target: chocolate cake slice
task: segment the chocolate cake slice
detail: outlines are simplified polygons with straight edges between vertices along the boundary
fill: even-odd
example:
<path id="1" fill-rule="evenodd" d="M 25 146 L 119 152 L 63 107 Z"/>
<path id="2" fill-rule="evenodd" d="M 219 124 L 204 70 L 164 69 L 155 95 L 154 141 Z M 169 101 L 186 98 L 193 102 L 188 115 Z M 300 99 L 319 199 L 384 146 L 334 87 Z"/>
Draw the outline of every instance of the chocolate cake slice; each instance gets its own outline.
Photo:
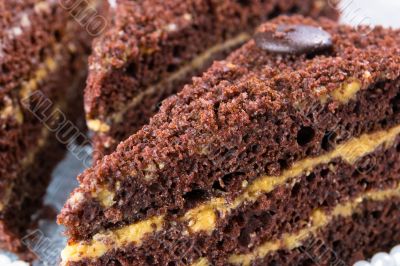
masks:
<path id="1" fill-rule="evenodd" d="M 26 249 L 21 243 L 21 239 L 30 225 L 32 215 L 39 207 L 51 174 L 52 169 L 63 156 L 65 148 L 62 144 L 65 139 L 64 133 L 72 127 L 67 128 L 67 120 L 77 125 L 77 117 L 83 113 L 83 91 L 87 67 L 86 67 L 91 37 L 72 15 L 63 5 L 68 1 L 10 0 L 0 0 L 0 248 L 15 252 L 22 252 Z M 95 7 L 97 2 L 87 2 Z M 69 1 L 78 5 L 83 7 L 81 3 Z M 65 131 L 60 130 L 63 126 Z"/>
<path id="2" fill-rule="evenodd" d="M 165 100 L 151 122 L 118 146 L 116 151 L 79 176 L 80 186 L 72 194 L 59 217 L 59 222 L 66 226 L 69 242 L 62 254 L 63 265 L 349 265 L 380 250 L 386 250 L 400 242 L 400 164 L 400 35 L 398 30 L 340 25 L 328 19 L 313 20 L 299 16 L 282 16 L 262 25 L 252 39 L 224 60 L 217 62 L 178 94 Z"/>
<path id="3" fill-rule="evenodd" d="M 85 94 L 85 102 L 88 127 L 94 132 L 93 143 L 95 160 L 114 151 L 118 143 L 125 139 L 142 127 L 157 110 L 161 101 L 168 96 L 176 92 L 195 75 L 206 69 L 214 59 L 222 58 L 235 48 L 249 39 L 252 31 L 263 21 L 281 14 L 298 13 L 314 17 L 321 16 L 336 18 L 338 14 L 333 3 L 339 1 L 317 0 L 272 0 L 264 1 L 254 0 L 248 1 L 228 0 L 224 1 L 216 0 L 209 1 L 203 0 L 147 0 L 141 1 L 126 0 L 113 2 L 115 18 L 109 31 L 94 43 L 94 53 L 90 61 L 90 74 Z"/>

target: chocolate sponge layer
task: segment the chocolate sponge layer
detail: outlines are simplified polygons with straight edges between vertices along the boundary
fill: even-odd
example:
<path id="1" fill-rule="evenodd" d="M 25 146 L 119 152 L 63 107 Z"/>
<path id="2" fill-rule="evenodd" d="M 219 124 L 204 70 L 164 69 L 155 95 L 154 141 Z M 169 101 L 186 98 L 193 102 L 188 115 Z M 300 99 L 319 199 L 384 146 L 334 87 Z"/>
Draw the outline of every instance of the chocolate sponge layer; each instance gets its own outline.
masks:
<path id="1" fill-rule="evenodd" d="M 111 262 L 132 265 L 189 265 L 200 258 L 207 258 L 211 265 L 226 265 L 230 256 L 237 253 L 249 253 L 266 242 L 280 239 L 286 234 L 295 234 L 308 227 L 313 222 L 310 218 L 316 209 L 329 213 L 338 205 L 347 203 L 368 192 L 387 190 L 397 186 L 400 182 L 400 167 L 396 163 L 399 159 L 399 137 L 387 151 L 382 147 L 366 157 L 360 159 L 359 164 L 351 165 L 341 160 L 335 160 L 329 164 L 319 166 L 311 173 L 296 178 L 296 182 L 282 185 L 273 191 L 262 196 L 255 202 L 241 206 L 228 215 L 219 217 L 216 229 L 210 234 L 205 232 L 189 235 L 185 234 L 185 225 L 181 223 L 177 214 L 166 217 L 167 223 L 161 231 L 147 236 L 139 247 L 133 244 L 125 246 L 117 250 L 112 250 L 97 259 L 84 259 L 78 263 L 71 263 L 67 265 L 103 265 Z M 390 226 L 385 230 L 378 231 L 384 236 L 397 227 L 395 220 L 399 216 L 389 217 L 400 212 L 399 198 L 390 199 L 380 202 L 366 201 L 354 214 L 355 220 L 352 226 L 356 228 L 359 224 L 359 215 L 371 215 L 370 219 L 363 221 L 367 231 L 358 230 L 352 235 L 355 239 L 364 237 L 356 255 L 351 252 L 340 257 L 342 261 L 348 263 L 356 259 L 361 259 L 380 248 L 379 244 L 369 245 L 376 237 L 380 237 L 372 228 L 381 221 Z M 346 238 L 340 238 L 343 231 L 337 224 L 347 224 L 346 229 L 353 220 L 346 218 L 335 218 L 327 227 L 323 227 L 317 239 L 307 238 L 301 247 L 290 251 L 282 251 L 296 254 L 297 258 L 289 258 L 300 262 L 304 259 L 305 252 L 322 252 L 316 249 L 320 244 L 312 242 L 317 240 L 328 239 L 331 234 L 336 234 L 335 241 L 344 242 Z M 333 260 L 335 252 L 347 251 L 336 243 L 334 248 L 329 240 L 323 244 L 331 249 L 324 259 Z M 270 262 L 272 257 L 277 257 L 283 264 L 277 265 L 292 265 L 281 256 L 281 250 L 276 256 L 273 251 L 264 260 Z M 388 237 L 382 245 L 391 245 L 398 241 L 398 235 L 394 234 Z M 311 254 L 320 260 L 320 254 Z M 382 210 L 387 205 L 388 209 Z M 299 254 L 301 250 L 304 254 Z"/>
<path id="2" fill-rule="evenodd" d="M 261 163 L 264 163 L 264 169 L 271 173 L 277 174 L 288 167 L 296 161 L 312 156 L 316 156 L 326 153 L 331 150 L 337 145 L 355 137 L 378 130 L 388 129 L 398 124 L 400 119 L 397 109 L 397 96 L 399 85 L 398 80 L 387 84 L 382 83 L 372 86 L 367 90 L 360 92 L 358 100 L 342 106 L 337 109 L 334 116 L 330 116 L 326 109 L 317 108 L 321 112 L 313 114 L 316 120 L 312 123 L 304 121 L 304 116 L 294 110 L 288 111 L 283 122 L 278 121 L 274 123 L 287 123 L 288 127 L 296 125 L 293 134 L 287 137 L 290 143 L 276 146 L 277 152 L 282 153 L 282 158 L 274 162 L 268 161 L 265 153 L 268 147 L 271 147 L 271 139 L 275 139 L 285 135 L 285 127 L 271 131 L 274 126 L 271 121 L 258 121 L 259 125 L 251 124 L 246 130 L 249 144 L 253 143 L 246 152 L 241 155 L 240 159 L 226 150 L 220 150 L 221 155 L 216 154 L 212 164 L 219 167 L 228 166 L 226 160 L 231 160 L 230 167 L 237 167 L 235 171 L 226 170 L 225 175 L 220 169 L 207 175 L 211 178 L 201 180 L 201 185 L 194 185 L 182 195 L 172 189 L 174 185 L 165 180 L 156 184 L 152 184 L 144 191 L 134 187 L 141 187 L 141 178 L 130 176 L 120 181 L 120 189 L 115 196 L 121 204 L 105 208 L 95 199 L 88 198 L 79 209 L 64 209 L 63 215 L 68 214 L 66 222 L 77 225 L 70 228 L 72 235 L 78 239 L 86 239 L 100 230 L 119 226 L 130 223 L 162 213 L 168 208 L 171 213 L 183 212 L 210 197 L 222 194 L 233 199 L 243 189 L 241 185 L 244 181 L 250 181 L 263 174 L 264 170 L 259 168 Z M 312 130 L 312 136 L 299 134 L 305 128 Z M 109 216 L 113 212 L 124 215 L 119 220 L 120 215 Z M 199 169 L 209 171 L 206 165 Z M 182 179 L 179 184 L 183 185 L 186 180 Z M 308 143 L 304 143 L 302 138 L 308 139 Z M 298 116 L 294 121 L 289 119 Z M 178 198 L 170 197 L 175 194 Z M 246 166 L 246 162 L 252 163 Z M 104 163 L 108 163 L 109 158 Z"/>
<path id="3" fill-rule="evenodd" d="M 378 251 L 388 250 L 400 241 L 399 225 L 397 221 L 400 214 L 400 199 L 393 198 L 384 202 L 364 202 L 359 211 L 349 218 L 338 218 L 334 220 L 314 237 L 309 238 L 299 247 L 292 250 L 282 250 L 269 254 L 264 258 L 253 261 L 251 265 L 319 265 L 351 265 L 357 261 L 369 258 Z M 125 252 L 113 252 L 96 261 L 84 261 L 69 263 L 68 266 L 101 265 L 167 265 L 163 262 L 171 261 L 171 265 L 190 265 L 202 255 L 198 250 L 207 243 L 200 238 L 172 244 L 168 252 L 161 252 L 157 254 L 157 251 L 149 249 L 150 253 L 154 252 L 155 256 L 146 254 L 143 250 L 129 249 Z M 212 265 L 232 265 L 227 262 L 227 258 L 222 255 L 218 258 L 218 251 L 211 255 L 216 258 Z M 170 232 L 168 238 L 173 237 L 174 233 Z"/>
<path id="4" fill-rule="evenodd" d="M 323 28 L 331 34 L 334 43 L 332 51 L 314 56 L 290 56 L 274 55 L 259 49 L 252 40 L 232 54 L 224 61 L 216 62 L 201 78 L 197 78 L 181 92 L 165 101 L 150 123 L 120 145 L 116 152 L 106 157 L 79 176 L 81 185 L 74 193 L 59 217 L 59 221 L 67 227 L 67 233 L 73 240 L 87 239 L 101 230 L 140 220 L 154 215 L 177 212 L 190 206 L 193 194 L 199 191 L 202 196 L 197 204 L 210 197 L 219 195 L 222 190 L 227 198 L 233 198 L 243 190 L 241 184 L 262 175 L 276 176 L 299 160 L 324 154 L 339 144 L 363 134 L 391 128 L 399 124 L 399 88 L 400 62 L 397 31 L 380 28 L 373 29 L 368 28 L 354 29 L 325 19 L 316 21 L 298 16 L 290 17 L 281 17 L 263 26 L 273 28 L 280 24 L 303 24 Z M 345 103 L 336 100 L 329 95 L 350 85 L 359 89 L 355 95 Z M 105 208 L 99 199 L 99 191 L 111 192 L 113 198 Z M 363 31 L 370 33 L 364 36 Z"/>

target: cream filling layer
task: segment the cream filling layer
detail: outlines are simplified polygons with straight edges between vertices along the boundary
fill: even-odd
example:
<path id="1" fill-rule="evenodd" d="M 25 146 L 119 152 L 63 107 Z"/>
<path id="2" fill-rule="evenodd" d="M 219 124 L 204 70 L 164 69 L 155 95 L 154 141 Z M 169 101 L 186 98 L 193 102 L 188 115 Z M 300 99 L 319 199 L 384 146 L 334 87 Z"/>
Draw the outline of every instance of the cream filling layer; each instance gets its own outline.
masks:
<path id="1" fill-rule="evenodd" d="M 280 250 L 292 250 L 301 246 L 304 241 L 313 236 L 317 235 L 320 230 L 327 226 L 336 218 L 341 217 L 346 218 L 350 217 L 355 213 L 356 213 L 362 203 L 366 200 L 377 202 L 381 202 L 394 197 L 399 198 L 400 196 L 400 184 L 396 188 L 385 190 L 368 192 L 350 201 L 338 205 L 330 212 L 325 212 L 319 209 L 315 209 L 310 219 L 310 225 L 296 233 L 288 234 L 284 234 L 281 239 L 273 241 L 268 241 L 256 248 L 251 253 L 231 255 L 228 260 L 229 263 L 237 265 L 242 265 L 246 266 L 251 264 L 251 262 L 257 259 L 262 259 L 270 253 Z"/>
<path id="2" fill-rule="evenodd" d="M 117 123 L 121 122 L 125 113 L 139 104 L 145 97 L 154 93 L 159 90 L 161 90 L 164 85 L 181 79 L 194 70 L 200 69 L 203 65 L 217 54 L 221 52 L 232 48 L 250 39 L 251 36 L 247 33 L 241 33 L 236 36 L 228 40 L 223 43 L 216 45 L 210 48 L 195 58 L 190 62 L 172 74 L 165 80 L 153 86 L 148 87 L 147 89 L 140 93 L 129 102 L 125 104 L 121 110 L 112 114 L 106 119 L 111 121 Z M 104 133 L 110 131 L 110 125 L 107 123 L 99 119 L 88 119 L 87 124 L 89 129 L 95 132 L 102 132 Z"/>
<path id="3" fill-rule="evenodd" d="M 291 167 L 279 176 L 262 176 L 256 179 L 246 188 L 244 192 L 231 202 L 223 198 L 214 198 L 198 207 L 188 211 L 180 220 L 187 225 L 187 232 L 182 232 L 185 234 L 203 232 L 211 234 L 216 227 L 217 218 L 226 216 L 233 210 L 242 204 L 255 202 L 262 195 L 272 191 L 279 186 L 283 185 L 288 182 L 296 181 L 295 178 L 310 172 L 319 165 L 329 163 L 336 158 L 340 158 L 349 164 L 353 164 L 358 160 L 374 151 L 381 146 L 385 149 L 392 147 L 396 138 L 400 133 L 400 125 L 387 130 L 384 130 L 354 138 L 336 147 L 333 151 L 317 157 L 311 158 L 307 158 L 296 163 Z M 106 251 L 121 247 L 129 243 L 138 241 L 136 237 L 133 242 L 127 238 L 120 242 L 117 238 L 111 237 L 110 241 L 113 245 L 107 245 L 109 239 L 106 237 L 122 230 L 128 235 L 130 231 L 130 226 L 134 226 L 135 230 L 142 231 L 149 233 L 160 230 L 164 221 L 162 216 L 159 217 L 153 218 L 115 230 L 109 230 L 105 233 L 101 233 L 102 237 L 102 241 L 97 241 L 98 237 L 94 237 L 89 243 L 82 242 L 74 243 L 70 243 L 63 252 L 63 261 L 78 261 L 84 258 L 96 258 L 104 255 Z M 159 219 L 159 227 L 149 231 L 146 224 L 155 219 Z M 139 228 L 143 223 L 145 224 L 144 229 Z M 87 250 L 91 250 L 91 252 L 84 252 Z M 111 200 L 107 196 L 107 201 Z"/>

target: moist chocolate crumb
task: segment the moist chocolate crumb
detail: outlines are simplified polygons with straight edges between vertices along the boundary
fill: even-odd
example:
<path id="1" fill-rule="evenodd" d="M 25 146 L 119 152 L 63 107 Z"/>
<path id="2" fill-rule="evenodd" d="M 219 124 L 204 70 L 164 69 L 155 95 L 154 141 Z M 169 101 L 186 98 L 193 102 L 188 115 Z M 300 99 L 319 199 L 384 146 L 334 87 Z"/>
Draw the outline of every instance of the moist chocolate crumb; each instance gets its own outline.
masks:
<path id="1" fill-rule="evenodd" d="M 296 56 L 279 56 L 262 51 L 252 40 L 222 61 L 216 62 L 201 78 L 196 78 L 179 93 L 163 102 L 160 110 L 145 127 L 120 144 L 116 152 L 105 158 L 79 176 L 81 185 L 75 192 L 83 200 L 67 202 L 58 220 L 67 227 L 67 234 L 73 239 L 88 239 L 97 232 L 168 212 L 181 212 L 209 197 L 220 195 L 223 188 L 226 197 L 233 198 L 242 191 L 244 181 L 251 182 L 260 175 L 277 175 L 297 161 L 309 157 L 326 153 L 337 145 L 362 134 L 390 128 L 399 123 L 400 115 L 398 111 L 399 96 L 400 56 L 398 52 L 400 40 L 399 31 L 378 27 L 373 29 L 366 27 L 355 29 L 326 19 L 314 20 L 298 16 L 283 16 L 261 26 L 267 28 L 283 25 L 306 25 L 322 28 L 332 35 L 334 52 L 309 58 L 304 55 Z M 107 211 L 91 193 L 96 183 L 115 193 L 114 204 Z M 360 90 L 348 103 L 342 104 L 329 95 L 353 81 Z M 111 213 L 119 214 L 112 220 Z M 206 195 L 203 197 L 193 197 L 193 195 Z"/>

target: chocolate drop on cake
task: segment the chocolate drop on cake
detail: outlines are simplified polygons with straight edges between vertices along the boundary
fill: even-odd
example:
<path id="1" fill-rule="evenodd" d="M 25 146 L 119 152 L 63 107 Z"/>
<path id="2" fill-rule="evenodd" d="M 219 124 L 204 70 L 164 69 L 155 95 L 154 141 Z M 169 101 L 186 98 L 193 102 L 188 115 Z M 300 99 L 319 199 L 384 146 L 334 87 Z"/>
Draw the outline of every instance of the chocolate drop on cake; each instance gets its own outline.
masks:
<path id="1" fill-rule="evenodd" d="M 285 54 L 309 54 L 326 51 L 332 48 L 332 40 L 330 34 L 320 28 L 303 25 L 297 25 L 293 26 L 287 25 L 277 27 L 276 31 L 272 32 L 265 32 L 259 31 L 254 38 L 258 47 L 272 53 Z"/>

